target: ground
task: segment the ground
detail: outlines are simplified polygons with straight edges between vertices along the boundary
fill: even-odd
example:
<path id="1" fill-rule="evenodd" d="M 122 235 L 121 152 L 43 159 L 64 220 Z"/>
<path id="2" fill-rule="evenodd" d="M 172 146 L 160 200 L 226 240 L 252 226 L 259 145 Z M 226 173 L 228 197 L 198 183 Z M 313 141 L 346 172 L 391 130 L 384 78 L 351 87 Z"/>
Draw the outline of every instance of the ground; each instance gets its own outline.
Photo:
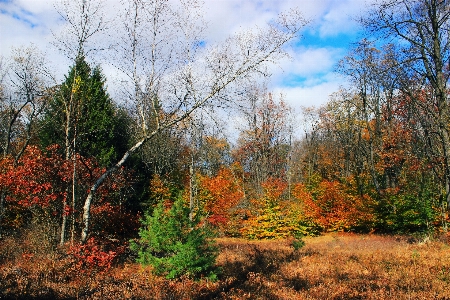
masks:
<path id="1" fill-rule="evenodd" d="M 144 268 L 130 261 L 125 261 L 105 271 L 95 270 L 88 272 L 71 272 L 65 268 L 70 264 L 56 261 L 59 254 L 43 256 L 39 254 L 29 257 L 2 260 L 0 267 L 0 299 L 397 299 L 450 299 L 450 235 L 442 235 L 438 238 L 397 236 L 363 235 L 343 233 L 334 233 L 316 237 L 304 237 L 305 247 L 295 251 L 290 240 L 262 241 L 253 241 L 225 238 L 216 240 L 221 248 L 217 263 L 223 270 L 217 282 L 211 282 L 203 280 L 195 281 L 185 278 L 180 280 L 172 281 L 153 276 L 149 267 Z"/>

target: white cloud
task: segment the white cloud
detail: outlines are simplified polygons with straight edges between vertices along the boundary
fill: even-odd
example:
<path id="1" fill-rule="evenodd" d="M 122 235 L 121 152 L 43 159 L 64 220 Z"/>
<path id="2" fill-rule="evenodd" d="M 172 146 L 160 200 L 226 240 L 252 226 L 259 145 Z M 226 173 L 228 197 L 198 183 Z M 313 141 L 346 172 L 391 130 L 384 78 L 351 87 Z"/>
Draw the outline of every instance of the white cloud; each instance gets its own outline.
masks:
<path id="1" fill-rule="evenodd" d="M 274 94 L 278 94 L 282 93 L 286 102 L 294 109 L 298 112 L 300 111 L 301 107 L 309 107 L 313 106 L 318 107 L 324 104 L 329 100 L 329 96 L 333 93 L 339 90 L 340 86 L 345 85 L 345 81 L 336 74 L 331 73 L 326 76 L 328 80 L 313 84 L 308 84 L 308 83 L 303 86 L 292 87 L 278 86 L 273 88 Z"/>
<path id="2" fill-rule="evenodd" d="M 375 0 L 341 0 L 329 2 L 329 6 L 318 22 L 319 32 L 321 37 L 335 36 L 342 33 L 349 34 L 354 33 L 355 29 L 358 25 L 357 18 L 362 15 Z"/>
<path id="3" fill-rule="evenodd" d="M 368 7 L 364 0 L 282 0 L 272 1 L 250 0 L 205 0 L 204 15 L 208 25 L 207 38 L 216 41 L 222 41 L 234 32 L 255 26 L 262 26 L 282 11 L 297 7 L 303 14 L 305 18 L 316 20 L 308 29 L 316 32 L 322 37 L 334 36 L 340 33 L 351 33 L 354 29 L 355 24 L 350 18 Z M 281 61 L 279 67 L 273 67 L 272 85 L 275 92 L 283 91 L 288 102 L 294 107 L 314 105 L 321 105 L 327 101 L 329 94 L 337 90 L 342 83 L 342 79 L 337 77 L 332 73 L 334 64 L 341 58 L 345 50 L 334 48 L 332 44 L 314 48 L 300 42 L 300 46 L 289 50 L 293 60 Z M 55 70 L 61 76 L 67 73 L 69 66 L 66 61 L 50 43 L 54 39 L 50 30 L 57 31 L 61 28 L 59 17 L 54 7 L 58 0 L 14 0 L 7 2 L 0 2 L 0 10 L 7 13 L 0 13 L 0 34 L 1 42 L 0 55 L 8 56 L 11 47 L 28 46 L 31 42 L 43 51 L 48 53 L 48 59 L 56 64 Z M 104 5 L 109 19 L 119 18 L 121 11 L 118 7 L 119 0 L 107 0 Z M 117 78 L 116 70 L 104 64 L 103 69 L 108 79 L 109 87 L 113 86 L 113 78 Z M 301 78 L 301 86 L 291 86 L 296 78 Z"/>
<path id="4" fill-rule="evenodd" d="M 274 66 L 272 71 L 274 79 L 277 83 L 282 83 L 286 77 L 300 77 L 304 78 L 318 75 L 330 72 L 332 72 L 337 59 L 342 58 L 342 50 L 337 48 L 327 47 L 321 48 L 299 47 L 289 51 L 290 58 L 287 58 L 280 62 L 279 66 Z"/>
<path id="5" fill-rule="evenodd" d="M 34 14 L 47 14 L 48 12 L 53 10 L 55 1 L 43 0 L 16 0 L 18 1 L 13 1 L 17 6 L 21 7 L 25 10 L 30 12 Z"/>

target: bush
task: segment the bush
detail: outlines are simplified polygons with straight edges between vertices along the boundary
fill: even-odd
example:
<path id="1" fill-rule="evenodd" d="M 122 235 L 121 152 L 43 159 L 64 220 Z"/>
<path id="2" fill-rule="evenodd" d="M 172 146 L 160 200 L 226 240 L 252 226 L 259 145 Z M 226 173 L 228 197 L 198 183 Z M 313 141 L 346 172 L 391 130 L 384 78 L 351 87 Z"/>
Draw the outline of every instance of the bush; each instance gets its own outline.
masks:
<path id="1" fill-rule="evenodd" d="M 95 239 L 92 237 L 84 244 L 77 244 L 73 245 L 68 249 L 68 253 L 72 260 L 72 270 L 76 273 L 80 273 L 87 272 L 92 274 L 95 271 L 104 272 L 110 269 L 113 262 L 124 249 L 120 247 L 114 247 L 117 251 L 108 250 L 110 251 L 105 250 L 104 247 L 106 243 L 105 242 L 101 243 L 100 241 Z M 114 246 L 112 245 L 108 245 L 109 247 Z"/>
<path id="2" fill-rule="evenodd" d="M 296 251 L 304 247 L 305 245 L 305 243 L 303 239 L 302 240 L 303 236 L 304 235 L 298 234 L 294 236 L 294 239 L 291 244 L 295 251 Z"/>
<path id="3" fill-rule="evenodd" d="M 201 224 L 200 219 L 197 215 L 192 222 L 189 217 L 189 208 L 184 205 L 183 200 L 180 198 L 174 202 L 170 209 L 166 209 L 163 203 L 159 203 L 154 210 L 152 215 L 146 214 L 145 219 L 141 221 L 143 225 L 139 232 L 140 239 L 137 241 L 131 241 L 131 249 L 138 253 L 137 261 L 144 265 L 149 265 L 153 266 L 154 273 L 158 275 L 164 275 L 169 279 L 178 278 L 182 276 L 187 276 L 193 278 L 199 278 L 203 276 L 213 280 L 216 279 L 218 270 L 215 266 L 215 261 L 218 254 L 218 250 L 213 239 L 213 233 L 205 224 Z"/>

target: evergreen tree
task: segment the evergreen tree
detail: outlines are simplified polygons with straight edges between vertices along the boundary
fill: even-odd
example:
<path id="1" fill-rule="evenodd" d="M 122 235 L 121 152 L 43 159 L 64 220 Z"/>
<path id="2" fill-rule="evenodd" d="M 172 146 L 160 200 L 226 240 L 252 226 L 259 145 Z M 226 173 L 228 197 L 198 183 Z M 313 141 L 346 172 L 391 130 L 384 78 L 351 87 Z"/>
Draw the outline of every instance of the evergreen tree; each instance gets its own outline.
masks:
<path id="1" fill-rule="evenodd" d="M 104 77 L 99 66 L 92 70 L 82 55 L 76 61 L 75 65 L 70 69 L 69 73 L 50 104 L 42 121 L 42 129 L 40 133 L 40 140 L 43 147 L 53 144 L 58 144 L 65 147 L 66 159 L 74 152 L 86 157 L 95 157 L 101 166 L 108 166 L 115 162 L 127 148 L 127 115 L 119 110 L 112 101 L 106 90 Z"/>
<path id="2" fill-rule="evenodd" d="M 142 221 L 143 227 L 139 230 L 140 241 L 131 241 L 131 249 L 138 253 L 138 262 L 144 265 L 153 265 L 155 274 L 167 276 L 166 278 L 173 279 L 185 275 L 195 278 L 202 276 L 212 279 L 216 278 L 218 270 L 214 265 L 218 254 L 218 250 L 213 240 L 213 234 L 204 224 L 200 225 L 200 221 L 198 217 L 191 221 L 189 217 L 190 210 L 184 203 L 183 199 L 179 198 L 174 203 L 170 209 L 166 209 L 163 200 L 158 204 L 151 215 L 147 213 Z"/>

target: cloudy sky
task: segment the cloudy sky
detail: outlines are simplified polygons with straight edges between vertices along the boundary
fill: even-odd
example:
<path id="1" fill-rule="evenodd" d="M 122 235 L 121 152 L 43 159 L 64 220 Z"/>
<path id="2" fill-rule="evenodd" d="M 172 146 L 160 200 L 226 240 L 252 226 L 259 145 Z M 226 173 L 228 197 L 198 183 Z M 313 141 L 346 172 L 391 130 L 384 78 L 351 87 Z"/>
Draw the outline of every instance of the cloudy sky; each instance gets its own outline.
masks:
<path id="1" fill-rule="evenodd" d="M 345 84 L 345 79 L 333 72 L 337 62 L 348 52 L 348 48 L 351 43 L 360 39 L 358 24 L 354 21 L 355 17 L 362 14 L 369 4 L 364 0 L 205 0 L 204 11 L 208 25 L 208 36 L 216 40 L 224 39 L 232 33 L 256 25 L 261 25 L 269 21 L 279 13 L 293 7 L 298 7 L 303 13 L 305 18 L 311 20 L 310 24 L 301 32 L 302 38 L 295 42 L 289 50 L 292 59 L 283 61 L 274 71 L 269 88 L 276 93 L 282 92 L 290 105 L 297 110 L 303 106 L 318 106 L 326 102 L 330 94 L 338 90 L 339 86 Z M 48 59 L 59 71 L 61 78 L 67 71 L 68 64 L 52 45 L 53 34 L 62 25 L 54 6 L 59 0 L 0 0 L 0 54 L 5 57 L 9 57 L 12 47 L 28 46 L 31 42 L 47 54 Z M 106 0 L 106 10 L 111 17 L 117 13 L 117 6 L 120 0 Z M 106 74 L 108 67 L 103 66 Z"/>

